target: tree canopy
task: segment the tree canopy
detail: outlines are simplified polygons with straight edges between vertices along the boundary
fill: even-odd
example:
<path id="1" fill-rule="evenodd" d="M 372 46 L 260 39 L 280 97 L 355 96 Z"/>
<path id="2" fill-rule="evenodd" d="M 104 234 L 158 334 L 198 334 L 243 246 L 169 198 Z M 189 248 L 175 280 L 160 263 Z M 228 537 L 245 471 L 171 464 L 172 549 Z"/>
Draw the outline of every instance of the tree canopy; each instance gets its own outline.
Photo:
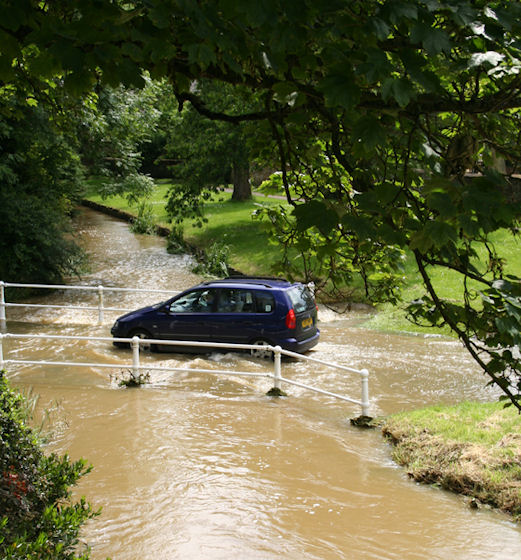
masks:
<path id="1" fill-rule="evenodd" d="M 167 208 L 171 217 L 179 222 L 188 217 L 202 218 L 202 200 L 211 196 L 211 192 L 231 183 L 233 188 L 232 200 L 243 201 L 251 199 L 249 138 L 255 133 L 256 127 L 255 123 L 231 123 L 216 119 L 209 119 L 196 110 L 189 102 L 180 112 L 175 106 L 175 113 L 165 112 L 167 123 L 165 153 L 176 162 L 171 169 L 176 184 L 170 190 Z M 200 80 L 194 81 L 191 89 L 206 106 L 211 106 L 221 113 L 238 108 L 243 110 L 254 105 L 249 92 L 229 85 Z"/>
<path id="2" fill-rule="evenodd" d="M 520 209 L 514 177 L 519 165 L 519 110 L 521 106 L 521 3 L 517 1 L 449 0 L 262 0 L 252 3 L 223 0 L 62 1 L 6 0 L 0 9 L 0 78 L 4 91 L 15 84 L 36 99 L 49 95 L 57 79 L 74 95 L 97 87 L 98 83 L 141 85 L 145 68 L 153 78 L 167 78 L 181 108 L 187 102 L 206 117 L 233 123 L 259 121 L 258 136 L 267 151 L 279 157 L 282 184 L 293 212 L 269 216 L 282 238 L 326 263 L 333 282 L 347 282 L 354 271 L 361 273 L 369 293 L 393 297 L 400 252 L 410 252 L 425 283 L 426 295 L 410 307 L 410 316 L 417 321 L 449 325 L 483 369 L 514 403 L 520 397 L 521 365 L 515 348 L 521 344 L 521 285 L 518 278 L 506 276 L 503 262 L 490 238 L 498 228 L 517 229 Z M 256 108 L 224 108 L 210 104 L 193 89 L 193 82 L 203 79 L 251 89 L 260 101 Z M 461 302 L 444 301 L 430 279 L 431 267 L 443 267 L 461 275 Z M 507 173 L 497 172 L 497 158 L 507 161 Z M 487 258 L 477 258 L 480 247 Z"/>

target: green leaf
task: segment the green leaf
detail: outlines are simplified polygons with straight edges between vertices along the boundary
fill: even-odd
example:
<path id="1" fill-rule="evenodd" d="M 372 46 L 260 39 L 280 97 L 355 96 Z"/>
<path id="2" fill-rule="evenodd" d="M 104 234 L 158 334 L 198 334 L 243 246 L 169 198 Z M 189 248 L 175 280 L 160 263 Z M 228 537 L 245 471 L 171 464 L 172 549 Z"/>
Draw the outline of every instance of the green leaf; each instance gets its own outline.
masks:
<path id="1" fill-rule="evenodd" d="M 187 46 L 187 50 L 189 57 L 190 62 L 205 68 L 211 64 L 216 62 L 216 57 L 215 53 L 210 46 L 203 42 L 204 43 L 198 43 Z"/>
<path id="2" fill-rule="evenodd" d="M 375 16 L 370 22 L 370 26 L 376 35 L 379 40 L 385 40 L 390 35 L 391 29 L 389 25 L 383 20 Z"/>
<path id="3" fill-rule="evenodd" d="M 424 88 L 428 92 L 441 92 L 443 90 L 439 76 L 435 73 L 427 68 L 428 64 L 427 58 L 418 52 L 407 49 L 402 49 L 400 52 L 400 57 L 407 72 L 415 82 Z"/>
<path id="4" fill-rule="evenodd" d="M 355 142 L 361 142 L 364 150 L 370 150 L 384 143 L 386 139 L 386 133 L 384 128 L 380 124 L 379 119 L 371 115 L 367 115 L 362 117 L 354 124 L 353 129 L 352 137 Z"/>
<path id="5" fill-rule="evenodd" d="M 13 66 L 10 60 L 9 60 L 1 56 L 0 61 L 0 81 L 9 81 L 15 77 Z"/>
<path id="6" fill-rule="evenodd" d="M 423 229 L 415 233 L 411 236 L 410 249 L 417 249 L 424 254 L 434 247 L 440 248 L 447 244 L 456 243 L 458 238 L 456 230 L 449 224 L 445 222 L 433 220 L 426 223 Z"/>
<path id="7" fill-rule="evenodd" d="M 416 95 L 412 84 L 407 78 L 403 77 L 401 78 L 388 78 L 382 85 L 382 97 L 386 102 L 393 97 L 401 108 L 405 107 Z"/>
<path id="8" fill-rule="evenodd" d="M 416 20 L 418 16 L 418 9 L 416 5 L 412 2 L 395 1 L 389 3 L 391 18 L 392 22 L 398 24 L 403 19 L 409 19 Z"/>
<path id="9" fill-rule="evenodd" d="M 343 216 L 341 221 L 343 226 L 349 231 L 355 232 L 359 239 L 370 239 L 375 238 L 376 232 L 374 222 L 371 218 L 351 214 L 347 214 Z"/>
<path id="10" fill-rule="evenodd" d="M 85 72 L 74 72 L 67 75 L 64 81 L 64 84 L 67 90 L 74 95 L 81 95 L 91 90 L 93 83 L 93 77 L 91 73 Z"/>
<path id="11" fill-rule="evenodd" d="M 346 109 L 351 109 L 360 101 L 360 91 L 352 74 L 348 73 L 344 74 L 335 74 L 329 75 L 322 79 L 317 88 L 324 94 L 327 106 L 332 107 L 340 106 Z"/>
<path id="12" fill-rule="evenodd" d="M 161 29 L 167 29 L 170 23 L 171 11 L 168 6 L 158 3 L 155 5 L 150 7 L 148 12 L 148 16 L 153 23 L 155 27 Z"/>
<path id="13" fill-rule="evenodd" d="M 290 82 L 284 81 L 286 82 L 279 82 L 273 85 L 272 88 L 275 93 L 275 98 L 278 102 L 283 103 L 289 103 L 293 105 L 297 98 L 297 89 L 295 85 Z"/>
<path id="14" fill-rule="evenodd" d="M 5 5 L 0 5 L 0 20 L 4 28 L 14 32 L 18 30 L 22 25 L 26 24 L 28 15 L 31 9 L 27 4 L 29 2 L 19 0 Z"/>
<path id="15" fill-rule="evenodd" d="M 312 201 L 296 206 L 293 211 L 297 221 L 297 226 L 300 231 L 304 231 L 312 227 L 317 227 L 322 234 L 326 235 L 337 226 L 339 220 L 335 211 L 328 207 L 323 201 L 313 200 Z"/>
<path id="16" fill-rule="evenodd" d="M 440 191 L 436 191 L 429 194 L 426 199 L 427 203 L 429 207 L 437 212 L 441 217 L 446 218 L 450 218 L 455 216 L 457 212 L 457 209 L 453 202 L 451 197 L 445 192 Z"/>
<path id="17" fill-rule="evenodd" d="M 45 51 L 40 53 L 35 57 L 30 60 L 29 65 L 30 71 L 35 74 L 45 78 L 47 77 L 51 77 L 60 71 L 61 69 L 59 64 L 55 57 L 48 52 Z"/>
<path id="18" fill-rule="evenodd" d="M 394 68 L 388 59 L 386 53 L 381 49 L 369 49 L 366 54 L 366 61 L 357 67 L 357 73 L 360 74 L 365 75 L 368 82 L 370 83 L 382 80 L 388 76 Z"/>
<path id="19" fill-rule="evenodd" d="M 451 48 L 451 43 L 449 35 L 445 30 L 433 27 L 425 22 L 420 22 L 412 27 L 410 36 L 413 43 L 421 43 L 425 50 L 431 55 L 435 55 L 444 52 L 449 53 Z"/>

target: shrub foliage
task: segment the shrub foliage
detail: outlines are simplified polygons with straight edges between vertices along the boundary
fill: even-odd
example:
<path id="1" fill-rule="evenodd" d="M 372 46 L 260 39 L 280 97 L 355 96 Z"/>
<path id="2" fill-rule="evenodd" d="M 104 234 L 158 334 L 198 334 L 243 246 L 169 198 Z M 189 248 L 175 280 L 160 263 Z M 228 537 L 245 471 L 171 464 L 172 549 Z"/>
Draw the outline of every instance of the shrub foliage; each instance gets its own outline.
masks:
<path id="1" fill-rule="evenodd" d="M 82 476 L 89 472 L 91 467 L 83 460 L 72 462 L 67 456 L 45 455 L 42 449 L 42 443 L 37 434 L 28 424 L 28 415 L 25 398 L 10 387 L 4 375 L 0 371 L 0 558 L 7 560 L 22 559 L 56 560 L 89 558 L 88 547 L 80 545 L 79 532 L 83 522 L 99 514 L 82 498 L 73 504 L 70 489 Z"/>

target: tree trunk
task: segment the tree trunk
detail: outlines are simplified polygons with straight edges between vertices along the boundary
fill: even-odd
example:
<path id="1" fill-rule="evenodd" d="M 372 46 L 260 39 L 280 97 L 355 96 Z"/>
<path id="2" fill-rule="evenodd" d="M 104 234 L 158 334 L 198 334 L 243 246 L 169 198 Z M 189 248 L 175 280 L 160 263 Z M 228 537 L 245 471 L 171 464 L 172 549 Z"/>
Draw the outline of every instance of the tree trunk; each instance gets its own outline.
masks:
<path id="1" fill-rule="evenodd" d="M 232 200 L 239 201 L 251 200 L 252 194 L 249 173 L 249 166 L 247 162 L 246 164 L 234 164 L 232 168 L 232 175 L 233 189 Z"/>

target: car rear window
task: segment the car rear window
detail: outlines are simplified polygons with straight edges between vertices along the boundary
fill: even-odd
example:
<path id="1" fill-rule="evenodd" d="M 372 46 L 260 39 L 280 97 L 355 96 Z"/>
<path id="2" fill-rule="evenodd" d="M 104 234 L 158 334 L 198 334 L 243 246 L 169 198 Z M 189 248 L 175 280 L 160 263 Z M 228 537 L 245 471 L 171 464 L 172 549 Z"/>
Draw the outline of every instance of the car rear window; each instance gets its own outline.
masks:
<path id="1" fill-rule="evenodd" d="M 294 312 L 299 313 L 311 309 L 315 307 L 314 299 L 311 293 L 307 287 L 303 285 L 298 286 L 291 287 L 287 292 L 293 306 Z"/>
<path id="2" fill-rule="evenodd" d="M 255 291 L 256 309 L 256 313 L 270 313 L 274 311 L 275 304 L 273 295 L 269 293 L 261 291 Z"/>

